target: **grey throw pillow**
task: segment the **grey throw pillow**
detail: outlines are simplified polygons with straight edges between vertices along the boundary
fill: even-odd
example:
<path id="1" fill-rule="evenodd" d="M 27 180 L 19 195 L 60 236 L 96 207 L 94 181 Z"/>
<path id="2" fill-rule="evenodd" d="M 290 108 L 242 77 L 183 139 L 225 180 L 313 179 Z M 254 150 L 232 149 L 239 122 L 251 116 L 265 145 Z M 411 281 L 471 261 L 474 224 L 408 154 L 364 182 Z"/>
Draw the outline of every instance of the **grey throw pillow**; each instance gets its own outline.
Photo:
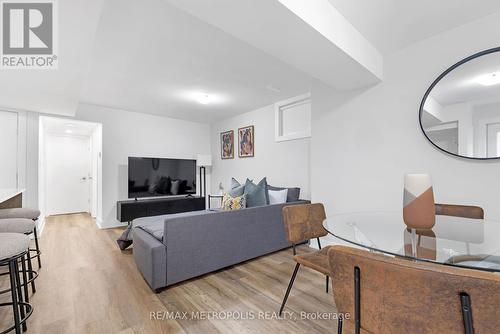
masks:
<path id="1" fill-rule="evenodd" d="M 248 178 L 245 184 L 244 194 L 246 194 L 246 204 L 247 208 L 252 207 L 263 206 L 268 204 L 267 191 L 267 181 L 264 177 L 257 185 L 250 180 Z"/>
<path id="2" fill-rule="evenodd" d="M 287 202 L 295 202 L 299 201 L 300 195 L 300 188 L 296 187 L 288 188 L 280 187 L 276 187 L 269 185 L 268 185 L 267 189 L 275 191 L 280 190 L 288 189 L 287 198 Z"/>
<path id="3" fill-rule="evenodd" d="M 243 195 L 244 193 L 245 185 L 241 185 L 235 178 L 232 178 L 231 181 L 231 186 L 229 192 L 228 190 L 228 194 L 232 197 L 238 197 Z"/>

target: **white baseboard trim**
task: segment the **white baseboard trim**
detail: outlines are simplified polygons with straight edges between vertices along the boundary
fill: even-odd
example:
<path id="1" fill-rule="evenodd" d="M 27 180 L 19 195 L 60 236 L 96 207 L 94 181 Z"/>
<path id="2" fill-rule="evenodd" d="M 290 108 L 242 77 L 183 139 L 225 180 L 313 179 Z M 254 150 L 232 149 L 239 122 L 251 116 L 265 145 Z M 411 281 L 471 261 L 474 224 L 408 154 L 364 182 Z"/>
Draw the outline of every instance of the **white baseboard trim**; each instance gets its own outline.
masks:
<path id="1" fill-rule="evenodd" d="M 116 222 L 112 224 L 103 224 L 102 220 L 98 219 L 95 220 L 95 221 L 98 228 L 101 229 L 108 229 L 120 227 L 126 227 L 127 225 L 127 224 Z"/>
<path id="2" fill-rule="evenodd" d="M 40 216 L 36 224 L 37 224 L 36 229 L 37 227 L 37 233 L 38 237 L 41 237 L 43 233 L 45 225 L 45 216 L 41 215 Z"/>
<path id="3" fill-rule="evenodd" d="M 102 221 L 101 219 L 97 217 L 96 219 L 95 217 L 95 222 L 98 228 L 101 229 L 102 229 Z"/>

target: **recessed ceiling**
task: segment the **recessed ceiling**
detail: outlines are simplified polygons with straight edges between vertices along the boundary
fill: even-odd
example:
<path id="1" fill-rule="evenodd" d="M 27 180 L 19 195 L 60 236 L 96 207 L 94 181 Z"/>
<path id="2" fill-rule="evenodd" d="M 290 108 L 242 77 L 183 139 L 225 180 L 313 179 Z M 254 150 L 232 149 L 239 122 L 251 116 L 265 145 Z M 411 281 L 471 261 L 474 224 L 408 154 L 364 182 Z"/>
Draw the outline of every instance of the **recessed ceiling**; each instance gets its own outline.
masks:
<path id="1" fill-rule="evenodd" d="M 500 1 L 495 0 L 372 0 L 328 0 L 338 10 L 383 54 L 387 54 L 403 48 L 411 44 L 430 37 L 444 31 L 451 29 L 500 10 Z"/>
<path id="2" fill-rule="evenodd" d="M 246 112 L 310 90 L 313 79 L 300 71 L 160 0 L 135 1 L 131 0 L 108 0 L 104 5 L 88 75 L 82 89 L 81 102 L 202 122 L 208 122 Z M 209 103 L 203 105 L 196 96 L 210 95 Z"/>
<path id="3" fill-rule="evenodd" d="M 446 75 L 434 88 L 431 92 L 430 96 L 442 106 L 446 106 L 458 103 L 468 102 L 475 105 L 487 104 L 500 101 L 500 84 L 488 86 L 484 86 L 478 82 L 478 78 L 482 77 L 486 75 L 500 71 L 500 52 L 496 52 L 472 60 L 463 64 Z"/>

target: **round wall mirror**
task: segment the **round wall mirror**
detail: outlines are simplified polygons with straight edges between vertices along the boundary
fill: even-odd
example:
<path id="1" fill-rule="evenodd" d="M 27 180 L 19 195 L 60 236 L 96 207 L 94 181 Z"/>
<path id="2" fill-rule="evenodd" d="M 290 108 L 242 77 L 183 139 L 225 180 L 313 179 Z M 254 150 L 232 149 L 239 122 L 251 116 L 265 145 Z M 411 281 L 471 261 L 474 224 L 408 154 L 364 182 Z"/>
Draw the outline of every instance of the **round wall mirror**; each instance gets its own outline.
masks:
<path id="1" fill-rule="evenodd" d="M 420 107 L 420 125 L 424 134 L 431 143 L 441 150 L 453 155 L 473 159 L 495 159 L 500 158 L 500 48 L 494 48 L 473 55 L 459 62 L 448 69 L 435 80 L 425 94 Z"/>

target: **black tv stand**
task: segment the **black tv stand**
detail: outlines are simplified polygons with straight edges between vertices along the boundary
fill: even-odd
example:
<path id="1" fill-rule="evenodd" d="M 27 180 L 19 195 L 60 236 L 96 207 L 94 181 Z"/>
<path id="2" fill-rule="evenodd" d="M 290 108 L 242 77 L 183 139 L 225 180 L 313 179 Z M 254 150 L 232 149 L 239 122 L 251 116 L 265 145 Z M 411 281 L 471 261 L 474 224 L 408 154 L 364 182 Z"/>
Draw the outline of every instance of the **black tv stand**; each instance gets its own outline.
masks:
<path id="1" fill-rule="evenodd" d="M 117 203 L 117 220 L 121 222 L 130 222 L 137 218 L 185 212 L 192 211 L 198 211 L 205 210 L 205 198 L 203 197 L 190 195 L 182 197 L 170 197 L 147 199 L 135 199 L 119 201 Z"/>

